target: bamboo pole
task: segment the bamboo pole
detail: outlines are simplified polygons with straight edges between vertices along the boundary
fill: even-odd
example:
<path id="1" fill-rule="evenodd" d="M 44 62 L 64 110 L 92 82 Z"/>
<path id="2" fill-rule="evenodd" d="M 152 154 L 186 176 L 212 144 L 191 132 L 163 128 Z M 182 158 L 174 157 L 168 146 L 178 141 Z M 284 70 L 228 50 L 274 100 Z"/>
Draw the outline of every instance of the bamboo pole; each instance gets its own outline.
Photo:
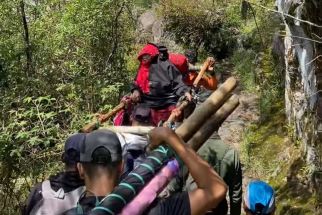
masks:
<path id="1" fill-rule="evenodd" d="M 214 132 L 218 130 L 221 125 L 232 112 L 236 109 L 239 104 L 239 100 L 237 95 L 232 95 L 229 99 L 218 111 L 209 118 L 206 122 L 193 136 L 188 142 L 188 145 L 190 145 L 192 149 L 196 151 L 203 145 Z"/>
<path id="2" fill-rule="evenodd" d="M 150 132 L 149 131 L 153 129 L 155 127 L 145 126 L 104 126 L 106 127 L 101 127 L 98 129 L 108 129 L 115 132 L 122 133 L 129 133 L 141 135 L 146 135 Z"/>
<path id="3" fill-rule="evenodd" d="M 206 101 L 201 104 L 199 108 L 194 111 L 176 130 L 176 132 L 184 141 L 188 141 L 197 131 L 207 119 L 215 113 L 230 96 L 232 91 L 234 90 L 237 85 L 237 82 L 235 78 L 232 77 L 228 79 L 214 92 L 211 95 Z"/>
<path id="4" fill-rule="evenodd" d="M 86 124 L 80 131 L 84 133 L 88 133 L 98 128 L 99 127 L 98 125 L 105 122 L 114 115 L 125 107 L 125 103 L 123 102 L 122 102 L 114 108 L 109 112 L 106 114 L 101 115 L 95 120 L 93 120 L 93 122 Z"/>

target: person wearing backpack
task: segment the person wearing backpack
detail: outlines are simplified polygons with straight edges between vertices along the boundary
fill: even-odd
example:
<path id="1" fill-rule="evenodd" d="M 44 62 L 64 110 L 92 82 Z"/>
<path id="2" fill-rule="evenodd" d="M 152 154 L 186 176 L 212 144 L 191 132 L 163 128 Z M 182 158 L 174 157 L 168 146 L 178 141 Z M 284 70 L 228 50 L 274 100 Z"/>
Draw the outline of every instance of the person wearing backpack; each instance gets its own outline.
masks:
<path id="1" fill-rule="evenodd" d="M 157 126 L 159 122 L 167 120 L 170 115 L 172 110 L 174 110 L 178 101 L 181 96 L 185 96 L 190 102 L 192 99 L 190 92 L 190 88 L 183 82 L 181 73 L 179 71 L 169 60 L 169 56 L 166 47 L 149 43 L 143 47 L 138 56 L 138 60 L 141 62 L 131 90 L 131 98 L 134 103 L 138 102 L 146 104 L 147 106 L 151 108 L 151 117 L 153 125 Z"/>
<path id="2" fill-rule="evenodd" d="M 75 207 L 77 201 L 84 190 L 84 181 L 80 177 L 77 170 L 77 162 L 79 162 L 80 156 L 80 143 L 84 141 L 85 135 L 84 133 L 78 133 L 70 136 L 65 142 L 64 151 L 62 155 L 62 160 L 65 165 L 65 171 L 59 173 L 55 175 L 49 177 L 49 179 L 37 184 L 31 191 L 27 200 L 27 202 L 22 212 L 23 215 L 39 215 L 44 214 L 59 215 L 63 212 L 71 208 Z"/>
<path id="3" fill-rule="evenodd" d="M 123 171 L 122 175 L 125 176 L 135 168 L 139 164 L 140 164 L 145 157 L 145 150 L 148 144 L 147 135 L 142 135 L 130 133 L 117 133 L 122 146 L 124 164 Z M 133 109 L 130 119 L 132 126 L 152 126 L 151 121 L 151 109 L 144 104 L 137 104 Z"/>
<path id="4" fill-rule="evenodd" d="M 118 200 L 126 204 L 125 198 L 122 195 L 110 194 L 119 182 L 119 177 L 122 170 L 123 163 L 122 156 L 122 147 L 117 135 L 113 132 L 106 129 L 101 129 L 87 134 L 82 148 L 80 160 L 78 167 L 80 174 L 85 180 L 86 190 L 79 200 L 76 207 L 64 213 L 65 215 L 86 214 L 90 213 L 99 214 L 114 214 L 115 204 L 112 204 L 110 208 L 104 207 L 104 201 L 110 198 L 114 201 Z M 144 214 L 163 215 L 161 214 L 174 215 L 181 214 L 190 215 L 204 214 L 211 206 L 215 206 L 225 198 L 227 189 L 225 184 L 216 172 L 191 149 L 169 128 L 159 127 L 152 130 L 149 134 L 151 142 L 148 146 L 151 150 L 164 143 L 173 149 L 182 160 L 188 168 L 198 185 L 196 189 L 190 192 L 184 192 L 176 194 L 164 200 L 159 201 L 152 205 Z M 134 187 L 130 184 L 124 184 L 124 195 L 132 195 Z M 143 175 L 138 177 L 144 179 Z"/>

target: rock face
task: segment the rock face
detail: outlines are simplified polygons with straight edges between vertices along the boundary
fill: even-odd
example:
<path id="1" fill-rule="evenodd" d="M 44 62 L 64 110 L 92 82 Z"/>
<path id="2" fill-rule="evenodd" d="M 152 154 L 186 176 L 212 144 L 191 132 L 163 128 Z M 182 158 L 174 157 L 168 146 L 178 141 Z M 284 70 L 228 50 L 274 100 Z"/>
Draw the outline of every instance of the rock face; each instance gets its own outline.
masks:
<path id="1" fill-rule="evenodd" d="M 159 43 L 163 35 L 163 31 L 162 20 L 159 18 L 157 16 L 154 10 L 152 9 L 147 11 L 140 16 L 138 20 L 139 24 L 139 30 L 141 35 L 145 35 L 145 42 L 150 42 Z"/>
<path id="2" fill-rule="evenodd" d="M 180 45 L 176 43 L 172 37 L 172 36 L 171 32 L 170 34 L 164 31 L 164 27 L 163 18 L 158 16 L 154 9 L 153 8 L 146 11 L 142 14 L 139 16 L 138 21 L 138 29 L 137 27 L 139 37 L 137 42 L 142 43 L 151 42 L 156 43 L 160 43 L 166 46 L 170 52 L 181 53 L 185 52 L 184 51 Z"/>
<path id="3" fill-rule="evenodd" d="M 307 162 L 314 167 L 314 171 L 318 172 L 322 170 L 322 146 L 322 77 L 322 28 L 316 25 L 322 26 L 322 0 L 277 0 L 278 11 L 280 12 L 284 22 L 286 34 L 284 44 L 285 42 L 286 87 L 285 93 L 286 105 L 286 111 L 291 129 L 294 128 L 294 134 L 302 143 Z M 284 15 L 286 14 L 293 16 L 296 18 L 293 18 Z M 305 20 L 314 24 L 308 23 L 300 20 Z"/>

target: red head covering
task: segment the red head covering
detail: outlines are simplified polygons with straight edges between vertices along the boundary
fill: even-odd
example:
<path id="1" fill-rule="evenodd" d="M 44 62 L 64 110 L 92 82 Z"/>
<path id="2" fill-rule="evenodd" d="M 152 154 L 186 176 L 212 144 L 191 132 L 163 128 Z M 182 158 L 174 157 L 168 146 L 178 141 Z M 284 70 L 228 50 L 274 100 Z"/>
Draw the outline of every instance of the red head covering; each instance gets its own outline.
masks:
<path id="1" fill-rule="evenodd" d="M 149 68 L 150 62 L 154 57 L 158 56 L 159 52 L 157 47 L 156 46 L 151 44 L 148 44 L 143 47 L 138 56 L 138 60 L 140 61 L 140 66 L 138 70 L 137 76 L 135 81 L 136 85 L 140 88 L 142 92 L 148 94 L 150 90 L 149 87 Z M 148 62 L 142 62 L 142 56 L 144 56 L 145 55 L 149 55 L 151 56 L 151 60 Z"/>

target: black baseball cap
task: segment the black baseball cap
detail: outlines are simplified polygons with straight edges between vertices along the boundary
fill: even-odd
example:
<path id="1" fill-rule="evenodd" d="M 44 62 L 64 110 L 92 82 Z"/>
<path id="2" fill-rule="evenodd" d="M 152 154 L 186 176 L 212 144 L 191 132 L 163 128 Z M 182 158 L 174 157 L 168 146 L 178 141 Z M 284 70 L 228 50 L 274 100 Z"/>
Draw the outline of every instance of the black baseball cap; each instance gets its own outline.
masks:
<path id="1" fill-rule="evenodd" d="M 100 129 L 87 134 L 86 133 L 85 139 L 81 147 L 80 156 L 80 163 L 85 163 L 106 164 L 121 161 L 122 159 L 122 151 L 121 144 L 116 133 L 107 129 Z"/>
<path id="2" fill-rule="evenodd" d="M 63 162 L 67 164 L 77 164 L 75 163 L 79 162 L 80 156 L 80 146 L 84 140 L 85 138 L 85 133 L 79 133 L 71 135 L 70 135 L 67 139 L 64 146 L 64 152 L 62 158 Z"/>
<path id="3" fill-rule="evenodd" d="M 141 123 L 150 123 L 151 121 L 151 109 L 147 106 L 143 104 L 139 104 L 134 107 L 132 114 L 133 119 Z"/>

